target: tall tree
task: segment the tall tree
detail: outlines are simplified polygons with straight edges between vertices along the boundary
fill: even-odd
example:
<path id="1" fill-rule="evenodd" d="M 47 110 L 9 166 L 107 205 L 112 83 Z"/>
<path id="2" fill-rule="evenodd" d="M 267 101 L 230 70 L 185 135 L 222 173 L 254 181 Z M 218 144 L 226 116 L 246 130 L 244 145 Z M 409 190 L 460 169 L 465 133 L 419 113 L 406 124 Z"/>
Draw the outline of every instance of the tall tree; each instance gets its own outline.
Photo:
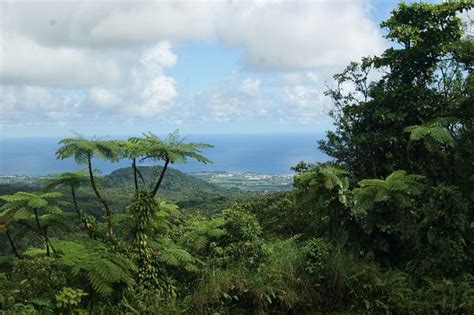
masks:
<path id="1" fill-rule="evenodd" d="M 80 135 L 79 137 L 62 139 L 59 143 L 60 147 L 57 151 L 56 155 L 58 159 L 64 159 L 73 157 L 78 164 L 87 164 L 88 168 L 90 183 L 95 194 L 104 207 L 104 221 L 107 226 L 109 236 L 112 237 L 113 235 L 111 217 L 111 212 L 107 202 L 102 196 L 98 188 L 94 175 L 92 162 L 93 158 L 97 158 L 113 162 L 119 161 L 120 145 L 115 141 L 107 141 L 95 139 L 86 139 Z"/>
<path id="2" fill-rule="evenodd" d="M 353 63 L 341 73 L 335 76 L 336 86 L 327 92 L 334 102 L 336 108 L 331 114 L 335 119 L 335 130 L 327 133 L 328 139 L 320 142 L 320 148 L 353 173 L 358 180 L 368 177 L 382 178 L 399 169 L 421 174 L 435 181 L 468 182 L 467 174 L 472 174 L 473 169 L 468 156 L 474 155 L 472 143 L 466 135 L 472 135 L 473 49 L 472 37 L 463 35 L 463 25 L 457 14 L 474 6 L 468 2 L 458 3 L 450 2 L 437 5 L 418 3 L 407 5 L 402 3 L 382 25 L 387 31 L 386 38 L 395 43 L 380 56 L 363 59 L 361 63 Z M 411 140 L 406 130 L 411 126 L 432 126 L 440 123 L 457 139 L 466 139 L 465 143 L 458 142 L 459 146 L 447 146 L 440 151 L 428 150 L 422 145 L 408 145 Z M 462 173 L 456 171 L 462 165 Z M 371 81 L 375 77 L 380 79 Z"/>
<path id="3" fill-rule="evenodd" d="M 169 164 L 178 163 L 186 163 L 188 158 L 191 158 L 205 164 L 212 162 L 201 154 L 202 149 L 211 148 L 211 145 L 203 143 L 185 143 L 186 138 L 181 138 L 177 129 L 175 132 L 171 133 L 163 140 L 151 132 L 145 134 L 140 138 L 131 138 L 130 141 L 141 145 L 145 149 L 142 160 L 147 160 L 164 161 L 163 168 L 153 188 L 152 195 L 155 197 L 161 185 Z"/>

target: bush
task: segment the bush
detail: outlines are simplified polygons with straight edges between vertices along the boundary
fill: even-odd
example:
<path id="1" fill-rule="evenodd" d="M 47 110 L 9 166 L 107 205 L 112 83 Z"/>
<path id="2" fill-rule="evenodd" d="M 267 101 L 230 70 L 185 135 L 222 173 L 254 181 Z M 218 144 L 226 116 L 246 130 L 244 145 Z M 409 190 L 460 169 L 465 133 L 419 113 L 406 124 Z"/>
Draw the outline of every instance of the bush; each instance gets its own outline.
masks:
<path id="1" fill-rule="evenodd" d="M 315 283 L 319 284 L 323 279 L 327 277 L 327 267 L 329 256 L 331 252 L 333 246 L 328 242 L 320 238 L 316 239 L 310 239 L 306 244 L 303 249 L 304 254 L 305 258 L 304 270 L 310 275 Z"/>
<path id="2" fill-rule="evenodd" d="M 467 218 L 468 208 L 468 204 L 457 187 L 444 185 L 440 184 L 432 188 L 429 195 L 428 200 L 423 206 L 418 216 L 418 233 L 420 240 L 418 246 L 418 253 L 413 260 L 409 262 L 409 269 L 415 274 L 438 276 L 456 276 L 465 271 L 469 270 L 469 258 L 467 232 L 469 227 Z"/>

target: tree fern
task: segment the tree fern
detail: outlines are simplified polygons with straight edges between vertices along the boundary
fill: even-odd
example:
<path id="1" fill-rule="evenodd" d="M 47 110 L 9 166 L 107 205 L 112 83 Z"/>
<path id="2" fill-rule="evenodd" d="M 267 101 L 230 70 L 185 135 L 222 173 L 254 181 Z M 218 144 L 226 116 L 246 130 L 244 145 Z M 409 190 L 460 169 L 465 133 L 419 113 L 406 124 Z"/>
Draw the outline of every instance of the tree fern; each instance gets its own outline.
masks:
<path id="1" fill-rule="evenodd" d="M 121 285 L 128 287 L 134 284 L 134 280 L 133 276 L 137 269 L 136 265 L 128 258 L 120 253 L 109 249 L 102 243 L 91 241 L 84 243 L 79 243 L 67 241 L 60 241 L 56 246 L 61 260 L 66 266 L 70 267 L 73 276 L 78 276 L 84 274 L 94 290 L 101 295 L 111 295 L 114 291 L 114 286 Z"/>
<path id="2" fill-rule="evenodd" d="M 54 252 L 54 248 L 50 243 L 48 235 L 48 227 L 52 225 L 50 224 L 46 226 L 41 224 L 41 221 L 45 221 L 49 220 L 51 223 L 56 216 L 63 216 L 63 211 L 58 207 L 61 205 L 69 204 L 63 200 L 57 199 L 63 195 L 58 192 L 49 192 L 45 193 L 39 192 L 23 192 L 19 191 L 12 195 L 6 195 L 0 196 L 0 200 L 3 200 L 7 202 L 2 206 L 2 209 L 9 209 L 22 216 L 25 221 L 32 217 L 32 213 L 36 224 L 36 232 L 43 237 L 48 257 L 50 254 L 50 247 Z M 30 213 L 30 217 L 25 214 Z M 45 217 L 42 215 L 48 215 Z"/>
<path id="3" fill-rule="evenodd" d="M 212 162 L 201 154 L 203 149 L 212 147 L 211 145 L 203 143 L 185 143 L 186 139 L 179 136 L 179 132 L 177 129 L 175 132 L 171 133 L 163 140 L 156 135 L 150 132 L 144 133 L 142 137 L 131 138 L 128 140 L 146 149 L 139 152 L 142 157 L 142 160 L 164 161 L 164 166 L 154 186 L 153 193 L 154 197 L 156 195 L 160 187 L 169 164 L 178 163 L 185 163 L 189 157 L 205 164 Z"/>
<path id="4" fill-rule="evenodd" d="M 455 118 L 449 117 L 451 118 L 439 118 L 433 121 L 420 125 L 416 125 L 405 128 L 405 132 L 410 133 L 410 141 L 423 141 L 427 149 L 431 151 L 435 151 L 440 150 L 440 146 L 453 147 L 455 144 L 455 140 L 452 134 L 449 129 L 449 125 L 456 122 Z"/>
<path id="5" fill-rule="evenodd" d="M 385 180 L 377 179 L 367 179 L 363 180 L 358 183 L 359 187 L 354 190 L 356 210 L 357 209 L 365 212 L 373 208 L 378 203 L 388 201 L 392 201 L 400 207 L 404 207 L 409 205 L 412 197 L 421 194 L 422 190 L 424 186 L 422 182 L 423 176 L 419 175 L 407 175 L 406 171 L 400 170 L 392 173 Z"/>
<path id="6" fill-rule="evenodd" d="M 189 226 L 184 233 L 182 238 L 181 243 L 188 248 L 191 252 L 199 254 L 207 254 L 207 248 L 211 242 L 215 241 L 226 234 L 224 227 L 225 223 L 225 219 L 222 217 L 217 217 L 210 220 L 206 219 L 199 219 L 191 221 Z"/>
<path id="7" fill-rule="evenodd" d="M 187 251 L 180 246 L 169 239 L 165 237 L 162 237 L 157 240 L 152 242 L 152 247 L 156 254 L 156 258 L 161 262 L 167 265 L 175 267 L 182 267 L 189 270 L 197 270 L 196 264 L 201 262 L 194 257 Z"/>
<path id="8" fill-rule="evenodd" d="M 79 207 L 76 195 L 76 190 L 80 187 L 88 183 L 89 179 L 86 170 L 81 170 L 74 172 L 68 172 L 60 174 L 52 175 L 43 181 L 43 183 L 47 189 L 62 187 L 70 189 L 74 207 L 78 216 L 78 220 L 82 222 L 83 226 L 86 230 L 90 230 L 91 228 L 88 223 L 84 214 Z"/>
<path id="9" fill-rule="evenodd" d="M 97 186 L 93 171 L 92 160 L 94 157 L 113 162 L 117 162 L 119 160 L 121 147 L 117 141 L 106 141 L 98 139 L 87 139 L 79 135 L 76 137 L 63 139 L 59 142 L 60 146 L 56 153 L 56 157 L 59 159 L 64 159 L 73 157 L 78 164 L 87 164 L 88 168 L 90 183 L 95 194 L 104 207 L 104 221 L 107 226 L 109 237 L 113 236 L 112 230 L 111 213 L 108 204 L 102 196 Z"/>

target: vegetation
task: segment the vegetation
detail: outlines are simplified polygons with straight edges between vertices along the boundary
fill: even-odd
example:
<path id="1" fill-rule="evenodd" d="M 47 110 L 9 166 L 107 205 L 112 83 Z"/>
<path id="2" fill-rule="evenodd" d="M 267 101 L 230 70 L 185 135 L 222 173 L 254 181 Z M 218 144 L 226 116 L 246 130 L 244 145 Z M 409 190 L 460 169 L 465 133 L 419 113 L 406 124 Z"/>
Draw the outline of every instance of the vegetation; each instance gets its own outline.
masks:
<path id="1" fill-rule="evenodd" d="M 87 164 L 88 170 L 62 174 L 45 180 L 43 189 L 11 192 L 1 196 L 0 231 L 5 237 L 0 264 L 0 308 L 8 313 L 42 314 L 46 313 L 225 314 L 307 313 L 474 314 L 474 172 L 473 85 L 474 45 L 472 37 L 464 32 L 458 13 L 474 8 L 472 4 L 448 2 L 436 5 L 417 3 L 409 5 L 401 4 L 383 24 L 388 38 L 396 43 L 380 56 L 365 58 L 335 76 L 336 86 L 328 91 L 335 104 L 333 113 L 335 127 L 320 144 L 320 148 L 335 159 L 327 163 L 300 163 L 294 167 L 294 185 L 290 191 L 234 197 L 221 202 L 210 198 L 210 194 L 232 195 L 235 191 L 222 189 L 170 169 L 168 165 L 192 158 L 204 163 L 210 162 L 200 151 L 211 146 L 204 144 L 188 143 L 175 132 L 163 140 L 151 133 L 124 141 L 77 138 L 62 139 L 57 155 L 60 159 L 72 157 L 80 164 Z M 112 161 L 126 157 L 133 167 L 119 170 L 100 180 L 92 165 L 93 156 Z M 95 197 L 103 210 L 103 219 L 82 199 L 84 195 Z M 163 162 L 163 167 L 137 167 L 139 159 Z M 186 199 L 207 195 L 197 208 L 186 207 Z M 58 189 L 72 195 L 67 197 L 51 189 Z M 179 201 L 172 198 L 186 192 Z M 63 198 L 73 201 L 72 208 Z"/>

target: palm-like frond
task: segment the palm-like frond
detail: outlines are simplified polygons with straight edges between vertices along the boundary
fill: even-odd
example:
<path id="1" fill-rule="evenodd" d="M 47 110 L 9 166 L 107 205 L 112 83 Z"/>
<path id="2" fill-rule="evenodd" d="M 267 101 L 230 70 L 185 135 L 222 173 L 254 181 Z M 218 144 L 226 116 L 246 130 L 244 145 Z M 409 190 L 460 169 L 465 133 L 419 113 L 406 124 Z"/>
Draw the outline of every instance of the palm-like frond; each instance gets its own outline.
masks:
<path id="1" fill-rule="evenodd" d="M 143 137 L 139 138 L 129 138 L 132 143 L 140 144 L 142 148 L 141 155 L 143 160 L 149 159 L 154 160 L 167 160 L 171 163 L 186 163 L 187 159 L 190 158 L 194 159 L 202 163 L 211 163 L 211 161 L 201 154 L 203 149 L 212 148 L 212 145 L 201 143 L 185 143 L 186 139 L 179 136 L 178 129 L 176 131 L 167 135 L 164 140 L 161 139 L 156 135 L 150 132 L 143 134 Z"/>
<path id="2" fill-rule="evenodd" d="M 13 220 L 16 211 L 13 209 L 7 209 L 0 213 L 0 233 L 2 233 L 6 232 L 9 226 Z"/>
<path id="3" fill-rule="evenodd" d="M 32 210 L 36 208 L 37 209 L 46 210 L 47 212 L 51 211 L 51 213 L 62 213 L 62 210 L 59 209 L 58 205 L 65 205 L 66 202 L 57 198 L 62 197 L 62 194 L 58 192 L 49 192 L 45 193 L 39 192 L 23 192 L 21 191 L 11 195 L 4 195 L 0 196 L 0 200 L 7 202 L 2 206 L 2 209 L 18 209 L 23 208 Z"/>
<path id="4" fill-rule="evenodd" d="M 44 214 L 48 214 L 56 216 L 63 216 L 64 213 L 59 206 L 68 204 L 66 201 L 59 199 L 63 195 L 58 192 L 49 192 L 45 193 L 39 192 L 23 192 L 19 191 L 12 195 L 6 195 L 0 196 L 0 200 L 4 200 L 6 202 L 2 207 L 5 211 L 9 210 L 14 213 L 14 219 L 18 220 L 30 218 L 34 210 L 41 210 Z"/>
<path id="5" fill-rule="evenodd" d="M 392 200 L 399 206 L 403 207 L 409 204 L 412 197 L 421 194 L 424 186 L 422 182 L 424 177 L 420 175 L 408 175 L 406 171 L 401 170 L 391 173 L 385 180 L 375 179 L 367 179 L 363 180 L 358 183 L 360 187 L 354 190 L 354 194 L 356 199 L 356 208 L 364 212 L 373 208 L 378 203 Z"/>
<path id="6" fill-rule="evenodd" d="M 130 159 L 136 158 L 140 157 L 144 155 L 146 151 L 146 149 L 142 144 L 140 140 L 140 138 L 135 138 L 131 137 L 126 141 L 116 141 L 120 148 L 120 155 L 123 157 Z"/>
<path id="7" fill-rule="evenodd" d="M 101 295 L 109 295 L 113 293 L 115 284 L 122 284 L 126 286 L 130 286 L 134 283 L 133 276 L 137 269 L 136 265 L 127 257 L 117 252 L 109 250 L 104 244 L 98 242 L 90 241 L 86 243 L 80 243 L 65 241 L 56 243 L 56 247 L 61 256 L 60 257 L 61 261 L 66 265 L 70 267 L 74 276 L 79 276 L 84 273 L 94 290 Z"/>
<path id="8" fill-rule="evenodd" d="M 114 162 L 118 161 L 120 154 L 120 144 L 116 141 L 111 141 L 96 139 L 87 139 L 79 135 L 74 138 L 66 138 L 59 141 L 60 148 L 56 152 L 56 157 L 59 159 L 74 158 L 78 164 L 86 164 L 88 160 L 94 157 Z"/>
<path id="9" fill-rule="evenodd" d="M 192 222 L 189 228 L 185 233 L 181 241 L 187 248 L 193 252 L 201 252 L 212 242 L 227 234 L 224 228 L 225 222 L 224 218 L 220 217 L 216 217 L 211 220 L 196 220 Z"/>
<path id="10" fill-rule="evenodd" d="M 72 187 L 76 188 L 84 185 L 89 182 L 89 178 L 86 170 L 79 170 L 75 172 L 67 172 L 59 174 L 55 174 L 51 175 L 42 182 L 48 189 L 60 187 Z"/>
<path id="11" fill-rule="evenodd" d="M 456 118 L 448 117 L 446 118 L 439 118 L 421 125 L 416 125 L 405 128 L 405 132 L 410 133 L 410 141 L 424 141 L 425 146 L 428 150 L 433 151 L 439 150 L 440 146 L 444 145 L 448 147 L 451 147 L 455 145 L 455 140 L 448 128 L 450 124 L 454 124 L 456 122 Z"/>
<path id="12" fill-rule="evenodd" d="M 157 259 L 167 265 L 175 267 L 182 267 L 188 270 L 196 269 L 195 264 L 200 262 L 196 258 L 192 256 L 189 252 L 182 248 L 177 244 L 173 242 L 167 238 L 161 238 L 151 243 Z"/>

